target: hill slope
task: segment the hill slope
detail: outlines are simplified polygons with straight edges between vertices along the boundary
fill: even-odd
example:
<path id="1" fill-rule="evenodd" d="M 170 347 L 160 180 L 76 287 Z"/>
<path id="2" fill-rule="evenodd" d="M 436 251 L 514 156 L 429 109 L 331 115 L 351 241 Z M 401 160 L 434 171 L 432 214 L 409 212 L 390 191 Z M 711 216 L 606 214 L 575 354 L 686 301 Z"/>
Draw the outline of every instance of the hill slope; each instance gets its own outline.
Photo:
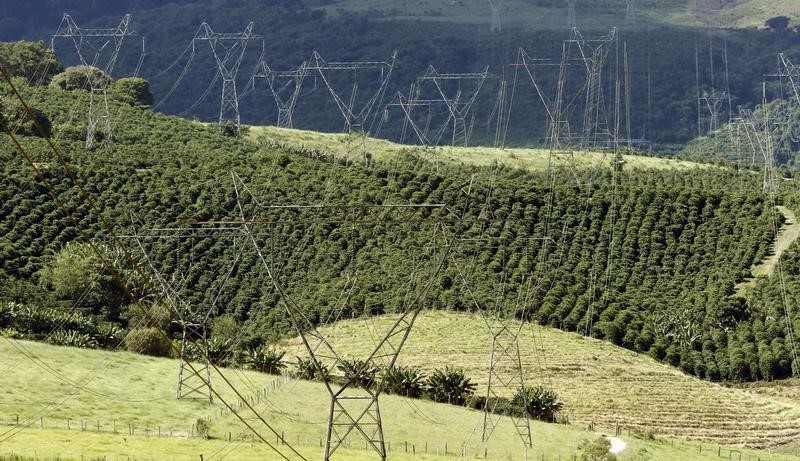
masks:
<path id="1" fill-rule="evenodd" d="M 551 386 L 565 402 L 565 409 L 572 422 L 588 423 L 593 421 L 607 427 L 618 425 L 624 428 L 715 443 L 756 447 L 774 447 L 794 442 L 800 433 L 800 405 L 783 402 L 700 380 L 641 355 L 590 338 L 527 324 L 522 330 L 520 344 L 527 383 Z M 491 337 L 481 317 L 475 314 L 423 311 L 397 363 L 431 369 L 452 365 L 464 368 L 468 376 L 479 384 L 478 394 L 485 394 L 488 372 L 486 366 L 491 348 Z M 392 322 L 392 316 L 341 322 L 321 329 L 345 357 L 362 357 Z M 285 343 L 293 354 L 306 356 L 299 343 L 295 340 Z"/>
<path id="2" fill-rule="evenodd" d="M 15 385 L 3 387 L 0 416 L 0 457 L 12 452 L 18 455 L 46 457 L 60 455 L 65 459 L 106 456 L 110 458 L 165 456 L 193 460 L 199 453 L 206 453 L 206 459 L 239 459 L 276 456 L 262 443 L 253 442 L 251 434 L 217 402 L 213 404 L 190 400 L 174 400 L 174 388 L 178 365 L 177 361 L 119 352 L 90 351 L 5 339 L 0 342 L 0 368 L 4 378 Z M 462 452 L 482 458 L 485 448 L 490 459 L 520 459 L 521 451 L 512 424 L 503 421 L 489 444 L 480 444 L 480 436 L 474 432 L 482 420 L 481 412 L 422 400 L 409 400 L 394 396 L 383 396 L 380 402 L 391 459 L 444 459 L 433 455 L 438 451 L 443 455 L 447 444 L 450 459 Z M 267 420 L 307 457 L 314 460 L 319 454 L 319 439 L 324 436 L 324 422 L 328 407 L 327 393 L 321 383 L 298 381 L 245 371 L 223 369 L 223 373 L 254 403 L 257 390 L 262 397 L 255 406 Z M 581 442 L 599 437 L 581 427 L 536 423 L 532 426 L 536 445 L 529 455 L 550 460 L 572 456 Z M 679 441 L 649 440 L 623 434 L 628 447 L 621 455 L 620 460 L 638 459 L 647 453 L 655 459 L 689 460 L 716 459 L 717 449 L 706 445 L 702 455 L 698 445 Z M 187 436 L 199 418 L 207 418 L 211 421 L 210 441 Z M 365 460 L 375 458 L 360 447 L 358 437 L 353 437 L 351 450 L 343 450 L 341 459 Z M 235 403 L 236 399 L 215 373 L 211 379 L 223 397 Z M 9 439 L 17 416 L 23 425 L 29 417 L 31 425 Z M 769 460 L 784 458 L 748 450 L 735 451 Z M 259 424 L 258 429 L 269 441 L 276 437 Z M 237 407 L 246 418 L 253 418 L 253 414 Z M 234 443 L 226 443 L 229 433 Z"/>

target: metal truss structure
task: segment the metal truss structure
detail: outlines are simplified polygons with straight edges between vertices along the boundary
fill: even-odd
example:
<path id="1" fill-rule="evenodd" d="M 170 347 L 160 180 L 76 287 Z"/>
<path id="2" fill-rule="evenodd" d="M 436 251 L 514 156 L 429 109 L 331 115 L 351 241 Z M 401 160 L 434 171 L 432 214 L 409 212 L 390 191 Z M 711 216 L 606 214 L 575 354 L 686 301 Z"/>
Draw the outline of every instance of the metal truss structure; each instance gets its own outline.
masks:
<path id="1" fill-rule="evenodd" d="M 181 284 L 180 276 L 176 273 L 172 275 L 172 283 L 157 269 L 145 244 L 144 239 L 163 239 L 174 233 L 173 231 L 152 230 L 141 232 L 136 230 L 137 225 L 142 228 L 142 222 L 132 213 L 131 218 L 134 224 L 134 232 L 132 236 L 146 264 L 149 268 L 161 291 L 161 297 L 175 317 L 171 324 L 178 326 L 182 334 L 179 352 L 179 368 L 176 392 L 176 399 L 197 398 L 213 402 L 211 375 L 211 367 L 208 351 L 196 351 L 191 348 L 206 347 L 209 329 L 208 324 L 211 314 L 216 310 L 220 296 L 236 268 L 240 257 L 235 235 L 233 237 L 234 260 L 217 287 L 215 298 L 207 305 L 194 305 L 184 299 L 177 285 Z M 181 229 L 177 235 L 190 235 L 193 229 Z M 190 360 L 200 360 L 199 364 L 189 365 Z"/>
<path id="2" fill-rule="evenodd" d="M 792 87 L 793 94 L 798 105 L 800 105 L 800 66 L 793 64 L 789 58 L 784 53 L 780 53 L 779 56 L 780 65 L 781 65 L 778 76 L 782 78 L 786 78 Z"/>
<path id="3" fill-rule="evenodd" d="M 502 22 L 501 9 L 503 4 L 503 0 L 489 0 L 491 11 L 491 19 L 490 32 L 502 32 Z"/>
<path id="4" fill-rule="evenodd" d="M 603 89 L 602 75 L 606 60 L 611 49 L 617 38 L 616 28 L 612 29 L 610 33 L 604 37 L 598 39 L 588 40 L 584 39 L 580 32 L 575 27 L 568 42 L 576 46 L 580 55 L 578 60 L 583 63 L 586 69 L 585 104 L 583 122 L 582 145 L 586 147 L 597 145 L 612 137 L 610 130 Z"/>
<path id="5" fill-rule="evenodd" d="M 421 88 L 425 82 L 432 82 L 441 99 L 447 107 L 449 114 L 448 122 L 452 120 L 453 128 L 452 146 L 467 146 L 471 133 L 471 128 L 466 123 L 467 117 L 484 83 L 489 76 L 487 65 L 481 73 L 439 73 L 431 64 L 424 75 L 418 78 L 416 87 Z M 445 82 L 456 83 L 455 94 L 448 97 L 448 90 L 445 86 Z M 461 85 L 467 81 L 475 82 L 471 91 L 466 94 Z M 412 101 L 413 105 L 424 101 Z"/>
<path id="6" fill-rule="evenodd" d="M 403 126 L 401 134 L 401 143 L 406 141 L 409 126 L 411 128 L 421 145 L 427 147 L 439 145 L 450 122 L 451 118 L 448 110 L 448 115 L 445 121 L 437 126 L 432 132 L 433 118 L 433 108 L 440 106 L 446 106 L 444 99 L 421 99 L 418 85 L 412 83 L 408 97 L 400 92 L 384 107 L 384 121 L 388 120 L 389 109 L 397 107 L 403 112 Z M 418 108 L 427 109 L 424 125 L 422 127 L 414 118 Z"/>
<path id="7" fill-rule="evenodd" d="M 268 205 L 260 203 L 241 178 L 233 174 L 234 188 L 240 220 L 232 221 L 196 223 L 200 225 L 220 226 L 220 224 L 241 229 L 257 253 L 259 260 L 298 334 L 315 368 L 320 375 L 331 399 L 323 458 L 328 461 L 351 435 L 360 436 L 369 448 L 383 460 L 387 457 L 379 400 L 385 377 L 376 374 L 381 365 L 387 370 L 393 367 L 420 311 L 426 303 L 427 295 L 449 258 L 450 251 L 455 241 L 445 220 L 433 217 L 419 219 L 413 215 L 422 210 L 434 216 L 447 216 L 448 208 L 441 204 L 395 205 Z M 397 308 L 399 315 L 387 332 L 380 336 L 370 354 L 361 362 L 371 374 L 367 383 L 345 372 L 339 381 L 332 380 L 327 370 L 346 370 L 347 361 L 320 331 L 304 309 L 281 282 L 280 269 L 276 267 L 268 244 L 259 241 L 255 228 L 261 226 L 273 227 L 282 223 L 336 226 L 368 225 L 373 233 L 376 226 L 412 221 L 420 226 L 429 225 L 430 237 L 414 259 L 409 278 L 402 287 L 403 301 Z M 353 270 L 348 276 L 336 309 L 346 307 L 357 280 L 357 269 Z M 270 213 L 279 213 L 285 218 L 277 219 L 270 217 Z M 295 218 L 285 220 L 286 214 L 295 214 Z"/>
<path id="8" fill-rule="evenodd" d="M 307 74 L 306 62 L 303 62 L 296 70 L 280 71 L 276 71 L 270 68 L 266 60 L 263 52 L 251 79 L 251 85 L 255 85 L 254 83 L 255 79 L 264 79 L 275 101 L 278 112 L 277 126 L 283 128 L 293 128 L 293 115 L 296 104 L 301 91 L 303 82 Z"/>
<path id="9" fill-rule="evenodd" d="M 569 63 L 566 59 L 566 51 L 564 51 L 560 63 L 547 59 L 533 59 L 523 48 L 519 48 L 515 66 L 515 82 L 517 73 L 521 68 L 525 71 L 533 85 L 537 95 L 547 114 L 547 134 L 548 144 L 554 149 L 562 149 L 569 143 L 571 138 L 570 121 L 564 105 L 564 94 L 566 83 L 566 67 Z M 549 95 L 536 69 L 543 67 L 548 68 L 557 67 L 559 72 L 555 95 Z"/>
<path id="10" fill-rule="evenodd" d="M 763 104 L 760 110 L 762 115 L 757 118 L 753 110 L 739 106 L 739 117 L 752 150 L 754 158 L 760 155 L 764 163 L 763 189 L 764 193 L 773 193 L 779 191 L 779 179 L 775 170 L 775 151 L 774 138 L 780 127 L 786 125 L 788 121 L 788 116 L 780 114 L 771 114 L 768 106 Z"/>
<path id="11" fill-rule="evenodd" d="M 203 22 L 194 36 L 192 46 L 192 57 L 194 53 L 194 47 L 197 42 L 207 42 L 218 68 L 218 73 L 222 80 L 222 89 L 219 119 L 219 127 L 223 127 L 225 123 L 233 123 L 236 137 L 240 135 L 240 128 L 241 122 L 239 110 L 239 97 L 236 85 L 236 78 L 248 44 L 252 40 L 260 37 L 253 33 L 254 22 L 250 22 L 241 33 L 215 33 L 207 23 Z"/>
<path id="12" fill-rule="evenodd" d="M 366 164 L 369 162 L 366 140 L 372 129 L 374 118 L 377 114 L 375 108 L 381 106 L 396 63 L 397 52 L 395 51 L 388 61 L 345 61 L 341 62 L 327 61 L 315 50 L 307 67 L 308 71 L 316 72 L 328 90 L 344 119 L 344 132 L 348 134 L 348 157 L 360 150 Z M 359 74 L 363 71 L 379 72 L 377 89 L 365 99 L 359 97 Z M 349 97 L 345 99 L 341 94 L 341 90 L 337 90 L 334 80 L 334 74 L 339 73 L 352 72 L 352 84 Z"/>
<path id="13" fill-rule="evenodd" d="M 492 338 L 492 345 L 489 359 L 487 392 L 483 419 L 482 442 L 486 443 L 504 417 L 495 412 L 502 397 L 508 397 L 524 387 L 524 375 L 521 360 L 519 340 L 523 322 L 514 325 L 512 320 L 503 312 L 507 301 L 505 280 L 501 281 L 493 307 L 480 301 L 472 289 L 467 275 L 458 267 L 459 275 L 476 309 L 481 315 Z M 528 413 L 524 410 L 522 416 L 513 415 L 509 417 L 521 441 L 526 448 L 532 447 L 532 435 Z M 523 282 L 521 290 L 518 294 L 514 311 L 524 311 L 530 292 L 530 283 Z M 523 408 L 527 408 L 527 402 L 523 402 Z"/>
<path id="14" fill-rule="evenodd" d="M 95 143 L 98 126 L 102 128 L 104 135 L 104 141 L 110 151 L 113 147 L 113 127 L 108 105 L 107 85 L 103 80 L 99 81 L 91 75 L 91 67 L 96 67 L 103 71 L 107 76 L 111 76 L 124 42 L 126 38 L 136 35 L 131 28 L 131 14 L 125 15 L 117 27 L 102 29 L 89 29 L 79 27 L 70 15 L 65 14 L 56 32 L 51 39 L 51 49 L 55 50 L 55 39 L 68 39 L 73 43 L 75 52 L 87 74 L 87 83 L 90 87 L 90 100 L 87 120 L 86 149 L 91 149 Z M 144 57 L 144 43 L 142 39 L 142 52 L 136 72 L 137 74 Z"/>
<path id="15" fill-rule="evenodd" d="M 568 6 L 567 25 L 570 28 L 577 28 L 576 11 L 575 9 L 577 0 L 565 0 Z"/>
<path id="16" fill-rule="evenodd" d="M 635 0 L 626 0 L 626 25 L 635 25 L 637 21 L 637 14 L 635 4 Z"/>
<path id="17" fill-rule="evenodd" d="M 708 113 L 708 132 L 716 131 L 719 127 L 719 116 L 725 102 L 729 100 L 729 96 L 727 92 L 714 89 L 710 91 L 703 91 L 700 96 L 701 106 L 705 108 Z"/>

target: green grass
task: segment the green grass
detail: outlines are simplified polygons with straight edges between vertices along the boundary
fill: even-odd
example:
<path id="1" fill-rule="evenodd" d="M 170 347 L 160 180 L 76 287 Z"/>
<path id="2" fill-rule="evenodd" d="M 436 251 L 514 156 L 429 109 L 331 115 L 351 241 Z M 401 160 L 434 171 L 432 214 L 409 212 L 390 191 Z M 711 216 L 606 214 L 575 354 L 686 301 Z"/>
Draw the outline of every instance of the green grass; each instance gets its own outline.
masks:
<path id="1" fill-rule="evenodd" d="M 781 228 L 773 245 L 772 253 L 765 258 L 762 262 L 752 268 L 751 271 L 753 278 L 736 286 L 737 293 L 742 296 L 756 285 L 756 278 L 760 276 L 768 276 L 772 274 L 779 261 L 781 256 L 800 236 L 800 224 L 794 212 L 785 206 L 778 206 L 777 209 L 786 219 L 785 223 Z"/>
<path id="2" fill-rule="evenodd" d="M 208 461 L 230 450 L 227 460 L 277 459 L 265 444 L 258 442 L 221 404 L 187 400 L 176 401 L 173 394 L 177 370 L 176 360 L 145 357 L 123 352 L 85 350 L 3 339 L 0 347 L 0 457 L 12 454 L 39 458 L 77 459 L 104 456 L 110 459 L 197 459 L 202 452 Z M 446 444 L 449 458 L 465 453 L 467 458 L 482 457 L 485 449 L 489 459 L 523 459 L 523 451 L 510 423 L 503 420 L 488 445 L 480 443 L 482 412 L 420 400 L 410 400 L 394 396 L 382 396 L 380 406 L 392 460 L 443 459 Z M 308 459 L 316 459 L 322 454 L 318 444 L 323 436 L 328 405 L 327 393 L 321 384 L 228 369 L 222 372 L 250 397 L 259 389 L 266 389 L 266 398 L 256 404 L 256 409 Z M 761 459 L 790 459 L 762 451 L 703 445 L 678 439 L 650 438 L 625 431 L 621 437 L 629 446 L 619 459 L 668 459 L 672 460 L 717 459 L 717 451 Z M 583 424 L 563 425 L 532 423 L 535 445 L 529 453 L 529 459 L 568 459 L 582 442 L 598 438 L 600 434 L 587 431 Z M 349 449 L 341 451 L 338 458 L 357 461 L 375 458 L 357 438 L 352 438 Z M 191 436 L 191 427 L 200 417 L 211 420 L 211 441 Z M 244 410 L 243 415 L 271 442 L 276 438 Z M 420 323 L 420 336 L 424 337 L 429 328 L 442 326 L 430 323 L 437 318 L 426 315 Z M 224 398 L 233 397 L 216 375 L 213 379 Z M 358 323 L 350 322 L 342 325 L 342 333 Z M 15 427 L 17 414 L 21 424 L 31 423 L 28 427 Z M 7 440 L 9 430 L 24 429 Z M 419 351 L 413 340 L 407 352 Z M 432 346 L 443 349 L 445 341 L 440 340 Z M 134 434 L 130 435 L 128 424 L 132 424 Z"/>
<path id="3" fill-rule="evenodd" d="M 428 159 L 454 163 L 459 162 L 481 166 L 489 165 L 498 162 L 512 167 L 534 171 L 545 171 L 550 160 L 550 151 L 543 149 L 513 148 L 503 149 L 488 147 L 461 147 L 443 146 L 432 148 L 425 148 L 420 146 L 399 144 L 386 140 L 369 138 L 366 145 L 369 152 L 377 160 L 390 160 L 399 155 L 417 155 Z M 362 150 L 355 142 L 348 143 L 348 135 L 264 126 L 249 128 L 249 137 L 253 140 L 261 139 L 270 142 L 329 153 L 339 157 L 348 157 L 354 160 L 362 160 Z M 552 164 L 558 168 L 611 168 L 612 155 L 607 152 L 555 152 L 552 157 Z M 680 160 L 632 155 L 624 155 L 625 169 L 681 170 L 695 168 L 711 168 L 711 165 Z"/>
<path id="4" fill-rule="evenodd" d="M 707 442 L 754 447 L 778 447 L 793 441 L 800 433 L 800 408 L 797 404 L 757 395 L 694 378 L 646 356 L 614 346 L 606 342 L 548 328 L 526 325 L 521 332 L 521 354 L 528 383 L 552 386 L 566 403 L 566 411 L 573 423 L 596 422 L 608 428 L 618 424 L 626 428 Z M 487 380 L 487 364 L 491 340 L 483 320 L 476 314 L 460 314 L 441 312 L 424 312 L 419 319 L 399 360 L 400 364 L 417 366 L 429 369 L 451 365 L 462 367 L 479 385 L 478 394 L 484 393 Z M 391 316 L 373 319 L 344 321 L 321 330 L 345 356 L 363 357 L 381 331 L 387 331 Z M 295 340 L 289 355 L 302 354 L 303 350 Z"/>
<path id="5" fill-rule="evenodd" d="M 488 30 L 490 15 L 488 2 L 465 1 L 453 2 L 442 0 L 407 0 L 399 2 L 392 0 L 339 0 L 323 7 L 330 14 L 338 14 L 342 11 L 370 12 L 374 15 L 389 19 L 408 19 L 471 24 L 485 24 Z M 794 18 L 800 18 L 800 4 L 794 0 L 742 0 L 734 2 L 721 2 L 706 0 L 698 0 L 699 4 L 706 8 L 708 12 L 702 16 L 705 22 L 715 27 L 745 27 L 762 26 L 767 19 L 779 15 L 785 15 Z M 564 2 L 540 2 L 529 0 L 505 0 L 503 9 L 504 23 L 531 29 L 562 29 L 566 27 L 567 10 Z M 688 6 L 689 2 L 677 0 L 637 0 L 638 25 L 666 24 L 681 25 L 691 25 L 694 21 Z M 625 25 L 625 2 L 594 0 L 590 2 L 578 2 L 576 9 L 578 26 L 582 28 L 605 28 Z"/>

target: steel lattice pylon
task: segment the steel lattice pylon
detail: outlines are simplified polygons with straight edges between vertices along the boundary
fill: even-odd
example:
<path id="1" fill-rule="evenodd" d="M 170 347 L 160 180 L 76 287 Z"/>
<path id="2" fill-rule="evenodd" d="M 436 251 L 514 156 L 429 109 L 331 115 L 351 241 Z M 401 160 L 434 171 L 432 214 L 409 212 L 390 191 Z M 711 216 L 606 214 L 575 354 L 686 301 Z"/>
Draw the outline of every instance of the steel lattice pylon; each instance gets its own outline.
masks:
<path id="1" fill-rule="evenodd" d="M 445 213 L 448 208 L 441 204 L 387 205 L 279 205 L 271 206 L 260 203 L 258 198 L 236 174 L 232 174 L 240 220 L 203 222 L 194 224 L 217 226 L 221 224 L 240 228 L 256 252 L 259 260 L 298 334 L 315 368 L 320 375 L 331 399 L 326 436 L 324 459 L 328 461 L 353 433 L 360 435 L 371 449 L 383 460 L 387 458 L 379 401 L 384 378 L 376 375 L 379 364 L 388 370 L 393 367 L 434 282 L 438 277 L 448 258 L 455 239 L 448 234 L 447 226 L 438 218 L 424 218 L 431 230 L 430 239 L 413 265 L 410 279 L 402 286 L 402 305 L 398 306 L 399 316 L 362 363 L 372 371 L 367 383 L 345 373 L 343 385 L 334 381 L 324 370 L 345 369 L 347 361 L 318 329 L 303 307 L 284 288 L 280 276 L 269 257 L 270 249 L 258 242 L 254 228 L 261 225 L 273 227 L 277 225 L 314 223 L 343 224 L 354 220 L 362 224 L 369 221 L 373 225 L 406 222 L 412 214 L 423 209 Z M 313 213 L 309 220 L 274 220 L 261 214 L 276 210 L 282 213 Z M 347 277 L 340 302 L 346 304 L 355 285 L 355 274 Z M 364 216 L 372 212 L 379 215 L 369 219 Z M 329 220 L 318 214 L 333 213 Z M 425 267 L 427 276 L 420 273 Z"/>
<path id="2" fill-rule="evenodd" d="M 491 11 L 491 21 L 490 32 L 502 32 L 502 24 L 501 9 L 503 4 L 503 0 L 489 0 Z"/>
<path id="3" fill-rule="evenodd" d="M 781 67 L 778 75 L 783 78 L 784 77 L 788 79 L 793 91 L 796 100 L 799 106 L 800 104 L 800 66 L 793 64 L 789 58 L 784 53 L 780 53 L 779 58 Z"/>
<path id="4" fill-rule="evenodd" d="M 585 65 L 587 76 L 585 90 L 585 104 L 583 122 L 582 146 L 587 147 L 605 143 L 601 136 L 611 139 L 613 137 L 610 132 L 603 91 L 602 75 L 604 66 L 612 45 L 617 37 L 615 28 L 606 36 L 599 39 L 589 40 L 584 39 L 578 29 L 574 28 L 569 43 L 576 45 L 580 55 L 579 60 Z"/>
<path id="5" fill-rule="evenodd" d="M 573 28 L 577 27 L 576 13 L 575 8 L 577 0 L 565 0 L 568 6 L 567 25 L 569 28 Z"/>
<path id="6" fill-rule="evenodd" d="M 449 119 L 453 124 L 453 132 L 452 145 L 467 147 L 471 133 L 471 127 L 467 126 L 466 119 L 485 81 L 489 77 L 487 65 L 481 73 L 439 73 L 431 64 L 424 75 L 418 78 L 417 86 L 421 87 L 424 82 L 429 81 L 433 83 L 441 99 L 449 110 Z M 452 81 L 458 84 L 455 96 L 448 96 L 444 85 L 444 81 Z M 464 97 L 464 92 L 461 86 L 463 81 L 476 81 L 470 96 Z M 411 105 L 420 103 L 412 100 Z"/>
<path id="7" fill-rule="evenodd" d="M 207 341 L 206 326 L 203 324 L 179 322 L 176 322 L 182 331 L 180 350 L 178 381 L 176 395 L 176 399 L 183 399 L 197 397 L 213 402 L 211 378 L 211 369 L 207 354 L 202 354 L 206 357 L 201 360 L 200 366 L 190 366 L 187 359 L 191 354 L 188 348 L 198 343 L 203 344 Z"/>
<path id="8" fill-rule="evenodd" d="M 637 21 L 637 14 L 635 4 L 635 0 L 626 0 L 626 25 L 635 25 Z"/>
<path id="9" fill-rule="evenodd" d="M 234 257 L 229 269 L 225 272 L 213 300 L 206 306 L 193 305 L 184 299 L 175 284 L 181 282 L 175 280 L 170 284 L 153 261 L 144 243 L 145 239 L 163 239 L 170 235 L 192 235 L 194 229 L 152 230 L 142 232 L 136 228 L 144 227 L 136 214 L 130 213 L 134 231 L 132 236 L 138 249 L 162 293 L 162 298 L 176 319 L 171 323 L 181 330 L 181 342 L 179 350 L 179 368 L 176 393 L 176 399 L 197 398 L 213 401 L 210 357 L 207 350 L 199 351 L 200 364 L 189 365 L 189 360 L 198 356 L 190 349 L 204 347 L 208 340 L 208 323 L 211 315 L 216 309 L 221 294 L 235 270 L 239 261 L 240 253 L 235 234 L 232 235 Z M 174 280 L 179 274 L 172 274 Z"/>
<path id="10" fill-rule="evenodd" d="M 340 62 L 326 61 L 315 49 L 306 70 L 316 72 L 328 90 L 344 119 L 344 132 L 348 134 L 346 156 L 350 158 L 360 152 L 365 162 L 369 163 L 369 155 L 366 144 L 377 114 L 374 108 L 381 107 L 385 93 L 396 63 L 397 51 L 394 52 L 388 61 L 344 61 Z M 359 98 L 358 72 L 363 70 L 379 72 L 378 85 L 376 90 L 364 100 Z M 332 73 L 352 72 L 352 86 L 349 97 L 345 100 L 341 95 L 341 90 L 337 90 L 332 79 Z"/>
<path id="11" fill-rule="evenodd" d="M 109 150 L 113 148 L 113 129 L 108 106 L 107 91 L 107 84 L 104 79 L 96 80 L 91 74 L 91 67 L 99 68 L 106 76 L 110 77 L 112 73 L 125 39 L 136 34 L 131 28 L 131 14 L 126 14 L 116 28 L 100 29 L 89 29 L 79 27 L 70 15 L 65 14 L 56 32 L 51 39 L 51 50 L 55 50 L 55 42 L 58 38 L 71 40 L 78 57 L 87 74 L 87 84 L 91 87 L 86 89 L 90 91 L 90 100 L 87 120 L 86 149 L 91 149 L 95 143 L 98 126 L 103 129 L 104 140 Z M 86 47 L 93 53 L 92 58 L 87 58 Z M 102 57 L 108 48 L 109 57 Z M 142 51 L 139 66 L 144 56 Z M 100 68 L 101 60 L 105 63 Z"/>
<path id="12" fill-rule="evenodd" d="M 208 42 L 213 56 L 217 65 L 219 75 L 222 79 L 222 88 L 219 118 L 219 127 L 223 127 L 225 123 L 230 122 L 234 124 L 235 135 L 239 137 L 241 121 L 239 110 L 239 97 L 236 85 L 236 78 L 248 44 L 252 40 L 259 37 L 253 33 L 254 22 L 250 22 L 241 33 L 215 33 L 207 23 L 203 22 L 194 37 L 192 45 L 194 55 L 194 46 L 197 41 L 204 41 Z"/>
<path id="13" fill-rule="evenodd" d="M 507 302 L 505 274 L 498 288 L 493 307 L 488 301 L 479 299 L 471 285 L 470 276 L 475 277 L 475 274 L 468 274 L 456 263 L 456 269 L 472 303 L 483 319 L 492 338 L 492 342 L 488 366 L 488 380 L 483 419 L 482 442 L 487 442 L 504 417 L 496 412 L 497 407 L 502 398 L 506 398 L 525 388 L 525 383 L 520 351 L 519 338 L 523 324 L 514 325 L 512 320 L 504 312 Z M 528 401 L 522 401 L 522 416 L 513 415 L 508 416 L 525 448 L 531 448 L 533 443 L 528 412 Z M 529 303 L 530 285 L 523 280 L 516 300 L 515 311 L 525 312 L 525 306 Z M 477 260 L 477 246 L 473 255 L 473 266 Z M 527 393 L 521 392 L 522 399 L 527 399 Z"/>
<path id="14" fill-rule="evenodd" d="M 277 126 L 283 128 L 293 128 L 293 114 L 302 86 L 304 80 L 307 74 L 306 64 L 304 61 L 296 70 L 284 71 L 276 71 L 272 70 L 266 61 L 264 52 L 261 56 L 251 79 L 251 85 L 255 86 L 254 79 L 264 79 L 275 101 L 278 111 Z M 288 90 L 288 96 L 284 96 L 284 90 Z"/>

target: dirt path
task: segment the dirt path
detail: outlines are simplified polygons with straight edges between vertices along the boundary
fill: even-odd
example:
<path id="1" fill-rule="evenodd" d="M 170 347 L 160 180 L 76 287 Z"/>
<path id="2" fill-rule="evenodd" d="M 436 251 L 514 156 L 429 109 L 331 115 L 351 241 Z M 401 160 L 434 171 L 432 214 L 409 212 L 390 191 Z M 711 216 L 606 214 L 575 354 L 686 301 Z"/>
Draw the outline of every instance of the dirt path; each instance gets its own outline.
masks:
<path id="1" fill-rule="evenodd" d="M 783 206 L 777 206 L 776 209 L 786 218 L 784 224 L 778 233 L 776 240 L 773 244 L 773 252 L 758 264 L 751 268 L 751 272 L 753 279 L 741 283 L 736 286 L 736 291 L 737 295 L 742 295 L 749 289 L 755 285 L 755 278 L 761 275 L 770 275 L 774 270 L 783 252 L 796 240 L 800 237 L 800 223 L 793 211 Z"/>

